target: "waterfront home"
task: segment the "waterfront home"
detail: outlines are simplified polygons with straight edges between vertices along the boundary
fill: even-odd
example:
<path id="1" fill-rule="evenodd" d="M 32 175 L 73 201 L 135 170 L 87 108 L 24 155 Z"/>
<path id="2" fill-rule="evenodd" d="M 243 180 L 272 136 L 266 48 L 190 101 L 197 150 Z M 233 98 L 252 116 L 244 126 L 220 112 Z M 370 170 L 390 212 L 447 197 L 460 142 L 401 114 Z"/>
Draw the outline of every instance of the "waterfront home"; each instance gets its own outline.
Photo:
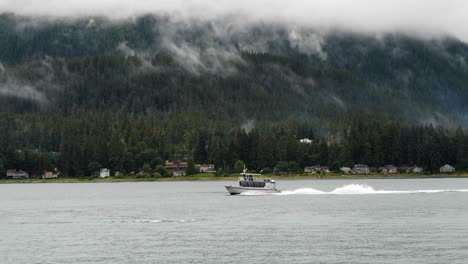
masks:
<path id="1" fill-rule="evenodd" d="M 348 167 L 341 167 L 340 170 L 342 173 L 348 174 L 352 173 L 352 169 Z"/>
<path id="2" fill-rule="evenodd" d="M 201 164 L 203 165 L 199 165 L 199 172 L 204 173 L 214 173 L 216 172 L 215 167 L 215 165 L 213 164 Z"/>
<path id="3" fill-rule="evenodd" d="M 186 176 L 186 171 L 184 170 L 174 170 L 172 175 L 175 177 L 184 176 Z"/>
<path id="4" fill-rule="evenodd" d="M 47 179 L 58 178 L 58 177 L 60 173 L 56 170 L 52 171 L 45 171 L 43 175 L 42 176 L 43 179 Z"/>
<path id="5" fill-rule="evenodd" d="M 398 171 L 396 166 L 392 165 L 385 165 L 384 167 L 386 172 L 384 173 L 391 174 L 396 174 Z"/>
<path id="6" fill-rule="evenodd" d="M 166 161 L 164 169 L 165 168 L 167 170 L 183 170 L 187 168 L 189 163 L 178 160 L 174 160 L 176 161 Z"/>
<path id="7" fill-rule="evenodd" d="M 19 171 L 10 169 L 11 170 L 7 170 L 6 178 L 7 177 L 9 179 L 29 179 L 29 173 L 24 171 L 20 170 Z"/>
<path id="8" fill-rule="evenodd" d="M 451 173 L 455 172 L 455 168 L 447 164 L 446 164 L 440 168 L 440 172 L 443 173 Z"/>
<path id="9" fill-rule="evenodd" d="M 110 177 L 110 170 L 106 168 L 102 168 L 101 170 L 100 168 L 99 174 L 99 178 L 105 178 Z"/>
<path id="10" fill-rule="evenodd" d="M 404 173 L 422 173 L 423 169 L 421 167 L 414 165 L 416 166 L 403 166 L 398 168 L 398 171 Z"/>
<path id="11" fill-rule="evenodd" d="M 318 173 L 329 173 L 330 171 L 328 167 L 327 166 L 323 166 L 318 165 L 314 166 L 309 166 L 304 168 L 304 173 L 309 173 L 313 174 Z"/>
<path id="12" fill-rule="evenodd" d="M 368 174 L 370 171 L 369 166 L 364 164 L 357 164 L 355 165 L 354 165 L 353 169 L 354 173 L 359 174 Z"/>

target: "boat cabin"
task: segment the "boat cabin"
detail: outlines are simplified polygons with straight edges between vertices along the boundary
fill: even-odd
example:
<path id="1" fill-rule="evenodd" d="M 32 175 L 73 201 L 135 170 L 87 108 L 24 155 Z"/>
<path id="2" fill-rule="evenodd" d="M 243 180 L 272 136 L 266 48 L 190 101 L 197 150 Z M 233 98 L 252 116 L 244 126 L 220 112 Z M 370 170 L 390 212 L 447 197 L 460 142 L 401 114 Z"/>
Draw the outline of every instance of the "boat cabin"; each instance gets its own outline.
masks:
<path id="1" fill-rule="evenodd" d="M 275 181 L 271 179 L 263 179 L 261 174 L 256 174 L 246 173 L 245 169 L 244 171 L 239 179 L 239 185 L 242 187 L 246 187 L 261 188 L 270 187 L 270 186 L 275 184 Z"/>

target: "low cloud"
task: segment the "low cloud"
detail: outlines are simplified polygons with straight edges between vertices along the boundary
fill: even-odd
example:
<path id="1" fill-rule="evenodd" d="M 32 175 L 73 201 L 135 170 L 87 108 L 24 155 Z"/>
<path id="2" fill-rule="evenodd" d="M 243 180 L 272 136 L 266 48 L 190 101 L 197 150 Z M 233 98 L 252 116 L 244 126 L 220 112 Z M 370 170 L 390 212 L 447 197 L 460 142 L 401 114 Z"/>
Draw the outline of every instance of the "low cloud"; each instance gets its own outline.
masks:
<path id="1" fill-rule="evenodd" d="M 46 96 L 41 92 L 34 87 L 33 86 L 21 84 L 14 81 L 9 81 L 5 83 L 0 83 L 0 96 L 5 96 L 18 98 L 28 100 L 34 101 L 41 104 L 46 104 L 49 102 Z"/>
<path id="2" fill-rule="evenodd" d="M 352 31 L 376 33 L 383 32 L 406 32 L 428 36 L 451 35 L 468 42 L 468 32 L 466 28 L 468 21 L 468 2 L 463 0 L 360 0 L 318 0 L 314 1 L 298 0 L 194 0 L 190 1 L 180 0 L 141 0 L 137 1 L 115 0 L 96 1 L 92 0 L 32 0 L 2 0 L 0 4 L 0 10 L 25 15 L 71 17 L 102 15 L 115 18 L 121 18 L 150 13 L 178 14 L 183 16 L 208 20 L 226 16 L 226 14 L 243 14 L 251 19 L 260 20 L 279 21 L 323 28 L 341 28 Z"/>

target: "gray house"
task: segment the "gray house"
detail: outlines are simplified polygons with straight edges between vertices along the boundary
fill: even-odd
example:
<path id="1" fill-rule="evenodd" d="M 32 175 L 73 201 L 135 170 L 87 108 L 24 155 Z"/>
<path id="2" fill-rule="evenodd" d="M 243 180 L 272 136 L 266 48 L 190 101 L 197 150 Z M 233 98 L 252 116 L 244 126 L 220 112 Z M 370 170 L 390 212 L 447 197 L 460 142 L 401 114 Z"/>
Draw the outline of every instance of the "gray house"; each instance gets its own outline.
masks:
<path id="1" fill-rule="evenodd" d="M 6 175 L 8 179 L 29 179 L 29 173 L 21 170 L 17 171 L 18 170 L 7 170 L 7 174 Z"/>
<path id="2" fill-rule="evenodd" d="M 368 165 L 362 164 L 358 164 L 354 165 L 353 169 L 354 173 L 359 174 L 366 174 L 370 173 L 370 169 Z"/>

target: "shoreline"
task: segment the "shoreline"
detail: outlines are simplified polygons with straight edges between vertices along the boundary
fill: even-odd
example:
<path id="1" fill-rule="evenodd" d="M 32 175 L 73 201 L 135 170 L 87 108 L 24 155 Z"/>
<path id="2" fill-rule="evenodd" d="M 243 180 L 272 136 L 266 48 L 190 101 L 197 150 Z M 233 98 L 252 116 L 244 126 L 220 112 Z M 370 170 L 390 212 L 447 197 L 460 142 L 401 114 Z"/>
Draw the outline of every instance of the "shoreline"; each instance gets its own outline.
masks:
<path id="1" fill-rule="evenodd" d="M 117 177 L 102 178 L 75 178 L 69 177 L 65 178 L 45 179 L 40 178 L 36 179 L 13 179 L 0 179 L 0 184 L 36 184 L 59 183 L 109 183 L 132 182 L 184 182 L 207 181 L 236 181 L 238 176 L 220 176 L 208 175 L 210 176 L 204 175 L 185 176 L 177 177 L 143 178 L 129 177 Z M 283 180 L 340 180 L 347 179 L 351 180 L 374 179 L 453 179 L 451 178 L 459 179 L 468 178 L 468 174 L 463 173 L 455 175 L 440 174 L 424 175 L 406 174 L 387 175 L 379 174 L 365 174 L 353 175 L 333 174 L 299 175 L 301 174 L 284 176 L 265 175 L 264 178 L 273 178 L 280 181 Z"/>

